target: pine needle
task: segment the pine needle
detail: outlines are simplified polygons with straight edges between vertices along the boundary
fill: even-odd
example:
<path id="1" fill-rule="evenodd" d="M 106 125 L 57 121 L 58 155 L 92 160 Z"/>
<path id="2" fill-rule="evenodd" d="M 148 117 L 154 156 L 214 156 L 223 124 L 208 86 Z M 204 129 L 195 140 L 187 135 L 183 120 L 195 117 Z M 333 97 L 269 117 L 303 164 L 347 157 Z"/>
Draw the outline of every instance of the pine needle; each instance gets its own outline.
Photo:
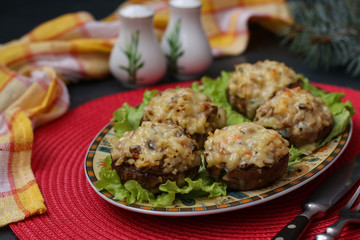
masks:
<path id="1" fill-rule="evenodd" d="M 289 49 L 300 56 L 308 64 L 312 67 L 316 68 L 321 66 L 327 69 L 335 67 L 344 67 L 346 71 L 354 76 L 360 76 L 360 0 L 308 0 L 304 1 L 289 2 L 290 7 L 295 23 L 281 34 L 284 38 L 282 43 L 289 45 Z"/>

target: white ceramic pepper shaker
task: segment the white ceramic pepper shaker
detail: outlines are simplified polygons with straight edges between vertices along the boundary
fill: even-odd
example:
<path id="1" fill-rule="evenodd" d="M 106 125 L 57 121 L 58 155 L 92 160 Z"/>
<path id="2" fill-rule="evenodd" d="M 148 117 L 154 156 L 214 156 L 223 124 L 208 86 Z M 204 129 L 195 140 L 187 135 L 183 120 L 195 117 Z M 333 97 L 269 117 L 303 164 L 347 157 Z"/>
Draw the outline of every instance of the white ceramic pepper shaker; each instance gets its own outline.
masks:
<path id="1" fill-rule="evenodd" d="M 117 41 L 112 50 L 110 57 L 110 70 L 114 77 L 120 81 L 124 85 L 130 87 L 139 87 L 156 83 L 165 75 L 167 66 L 166 65 L 166 60 L 161 50 L 160 45 L 154 33 L 153 26 L 153 18 L 154 12 L 150 9 L 142 5 L 135 4 L 122 8 L 119 12 L 121 23 L 121 27 Z"/>
<path id="2" fill-rule="evenodd" d="M 198 79 L 208 68 L 211 64 L 213 59 L 209 42 L 201 23 L 201 2 L 194 0 L 173 0 L 169 2 L 170 12 L 170 19 L 161 42 L 161 48 L 168 61 L 169 70 L 171 74 L 180 80 L 191 80 Z"/>

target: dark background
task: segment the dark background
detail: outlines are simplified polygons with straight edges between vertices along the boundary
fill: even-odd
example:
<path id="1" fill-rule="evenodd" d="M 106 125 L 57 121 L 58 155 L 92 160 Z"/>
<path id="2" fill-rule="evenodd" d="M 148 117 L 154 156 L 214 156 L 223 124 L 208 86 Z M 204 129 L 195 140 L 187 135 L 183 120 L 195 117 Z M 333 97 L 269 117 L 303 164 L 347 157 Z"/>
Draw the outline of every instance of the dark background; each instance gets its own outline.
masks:
<path id="1" fill-rule="evenodd" d="M 20 1 L 11 0 L 0 3 L 0 44 L 19 38 L 41 23 L 59 16 L 66 13 L 81 11 L 88 11 L 97 19 L 101 19 L 114 12 L 115 10 L 123 1 L 108 0 L 104 1 L 96 0 L 81 1 L 77 0 L 47 1 L 46 0 Z M 204 75 L 212 77 L 217 77 L 222 70 L 229 71 L 235 70 L 233 65 L 244 62 L 255 62 L 259 60 L 269 59 L 283 62 L 288 66 L 292 68 L 298 73 L 302 73 L 313 82 L 325 83 L 330 84 L 353 88 L 360 90 L 360 79 L 352 77 L 344 72 L 344 69 L 340 68 L 329 71 L 322 69 L 312 69 L 305 65 L 299 57 L 294 55 L 288 51 L 288 47 L 280 45 L 280 39 L 270 32 L 256 25 L 251 25 L 249 46 L 243 54 L 235 57 L 227 57 L 215 59 L 212 65 Z M 74 108 L 84 103 L 102 96 L 129 90 L 110 76 L 106 79 L 86 81 L 69 85 L 68 87 L 71 99 L 71 103 L 70 108 Z M 9 226 L 0 228 L 0 239 L 16 239 Z M 164 78 L 161 83 L 175 82 L 175 80 L 168 78 Z"/>

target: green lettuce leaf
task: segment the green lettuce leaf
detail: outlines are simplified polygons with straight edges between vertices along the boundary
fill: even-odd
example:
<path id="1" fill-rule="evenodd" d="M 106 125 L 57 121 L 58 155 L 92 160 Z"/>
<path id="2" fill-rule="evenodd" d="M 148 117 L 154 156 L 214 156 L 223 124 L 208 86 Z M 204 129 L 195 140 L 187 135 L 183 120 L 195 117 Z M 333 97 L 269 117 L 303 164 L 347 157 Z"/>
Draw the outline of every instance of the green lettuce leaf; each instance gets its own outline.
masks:
<path id="1" fill-rule="evenodd" d="M 219 77 L 215 80 L 211 78 L 207 77 L 203 77 L 201 80 L 201 85 L 197 82 L 193 83 L 192 88 L 194 90 L 205 94 L 212 99 L 215 105 L 219 106 L 225 109 L 227 114 L 227 125 L 233 125 L 238 124 L 244 122 L 249 122 L 250 120 L 245 117 L 234 110 L 233 110 L 226 97 L 226 90 L 227 84 L 231 76 L 231 72 L 227 72 L 223 71 Z"/>
<path id="2" fill-rule="evenodd" d="M 180 188 L 172 181 L 168 181 L 160 186 L 159 188 L 163 193 L 155 195 L 148 190 L 143 188 L 137 181 L 133 180 L 128 181 L 123 185 L 120 180 L 120 179 L 115 170 L 111 169 L 111 157 L 107 156 L 104 160 L 104 165 L 99 172 L 100 178 L 95 184 L 98 191 L 104 190 L 104 189 L 110 192 L 114 195 L 113 200 L 125 201 L 130 204 L 138 201 L 142 203 L 149 203 L 156 207 L 159 206 L 163 206 L 163 207 L 172 205 L 177 195 L 184 195 L 179 198 L 187 198 L 191 197 L 194 198 L 202 196 L 216 197 L 226 195 L 226 184 L 216 182 L 207 176 L 205 168 L 202 169 L 196 179 L 192 180 L 190 178 L 186 178 L 185 180 L 187 184 Z"/>
<path id="3" fill-rule="evenodd" d="M 125 132 L 135 129 L 139 126 L 141 119 L 143 115 L 145 106 L 148 104 L 151 99 L 155 96 L 158 91 L 159 90 L 151 90 L 153 91 L 146 90 L 144 94 L 142 103 L 137 107 L 132 107 L 126 103 L 123 104 L 122 107 L 114 111 L 112 121 L 116 122 L 114 126 L 115 131 L 116 133 L 116 137 L 118 138 L 122 137 Z"/>
<path id="4" fill-rule="evenodd" d="M 289 150 L 289 155 L 290 153 L 289 160 L 289 166 L 291 166 L 297 163 L 299 163 L 304 154 L 303 153 L 303 152 L 293 146 L 291 146 Z"/>
<path id="5" fill-rule="evenodd" d="M 148 190 L 143 188 L 138 182 L 134 180 L 130 180 L 125 183 L 124 186 L 128 193 L 126 193 L 127 197 L 126 202 L 128 202 L 130 204 L 136 202 L 134 201 L 145 202 L 153 202 L 155 199 L 155 195 Z"/>
<path id="6" fill-rule="evenodd" d="M 327 137 L 322 141 L 317 144 L 317 147 L 319 147 L 323 146 L 329 142 L 335 137 L 344 132 L 347 128 L 349 124 L 349 121 L 352 115 L 352 113 L 344 108 L 343 108 L 341 112 L 339 114 L 335 115 L 334 116 L 334 125 L 331 131 Z"/>
<path id="7" fill-rule="evenodd" d="M 106 190 L 112 192 L 114 196 L 114 199 L 122 201 L 124 201 L 129 198 L 129 194 L 128 192 L 122 184 L 118 175 L 115 170 L 112 169 L 111 164 L 112 161 L 110 156 L 108 156 L 102 161 L 104 162 L 104 166 L 100 169 L 99 175 L 99 179 L 95 184 L 96 187 L 98 191 Z"/>

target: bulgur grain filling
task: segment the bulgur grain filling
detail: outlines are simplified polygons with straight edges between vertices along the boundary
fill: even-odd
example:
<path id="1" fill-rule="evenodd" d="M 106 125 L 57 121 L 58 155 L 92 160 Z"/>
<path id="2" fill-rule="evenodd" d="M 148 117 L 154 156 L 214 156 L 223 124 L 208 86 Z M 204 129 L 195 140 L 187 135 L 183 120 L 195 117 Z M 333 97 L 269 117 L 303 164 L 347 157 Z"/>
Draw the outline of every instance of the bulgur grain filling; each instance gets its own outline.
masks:
<path id="1" fill-rule="evenodd" d="M 187 136 L 182 128 L 172 123 L 162 123 L 152 122 L 148 122 L 143 122 L 140 128 L 125 133 L 123 137 L 118 140 L 117 144 L 112 153 L 113 161 L 116 161 L 115 165 L 120 165 L 124 163 L 133 165 L 137 168 L 149 168 L 158 167 L 165 174 L 170 173 L 175 174 L 179 171 L 184 172 L 189 169 L 200 165 L 200 152 L 197 148 L 196 141 Z"/>
<path id="2" fill-rule="evenodd" d="M 245 168 L 251 165 L 254 165 L 260 168 L 266 165 L 270 165 L 281 158 L 287 155 L 289 151 L 288 146 L 288 141 L 282 138 L 279 133 L 273 130 L 266 129 L 261 125 L 253 123 L 243 123 L 243 124 L 228 126 L 211 134 L 205 143 L 205 149 L 204 154 L 206 157 L 207 167 L 215 166 L 218 168 L 224 168 L 228 171 L 234 170 L 238 168 Z"/>
<path id="3" fill-rule="evenodd" d="M 227 119 L 225 110 L 219 107 L 215 106 L 209 97 L 202 93 L 196 92 L 190 88 L 182 88 L 180 89 L 168 89 L 160 93 L 151 100 L 144 110 L 144 120 L 159 121 L 170 120 L 176 123 L 180 126 L 186 129 L 186 130 L 190 135 L 197 134 L 206 134 L 210 131 L 214 131 L 215 129 L 225 127 Z M 212 113 L 216 115 L 213 117 Z"/>

